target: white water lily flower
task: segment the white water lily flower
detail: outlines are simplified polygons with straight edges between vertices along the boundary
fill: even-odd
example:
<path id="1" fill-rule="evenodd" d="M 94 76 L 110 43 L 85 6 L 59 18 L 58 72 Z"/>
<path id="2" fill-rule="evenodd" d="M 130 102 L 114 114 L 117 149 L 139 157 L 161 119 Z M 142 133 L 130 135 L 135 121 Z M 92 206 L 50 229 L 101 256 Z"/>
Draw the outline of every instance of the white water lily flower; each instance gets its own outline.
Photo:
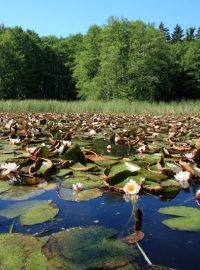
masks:
<path id="1" fill-rule="evenodd" d="M 90 135 L 95 135 L 96 133 L 97 132 L 93 129 L 92 128 L 89 132 Z"/>
<path id="2" fill-rule="evenodd" d="M 196 200 L 200 200 L 200 190 L 197 190 L 195 196 Z"/>
<path id="3" fill-rule="evenodd" d="M 82 191 L 84 188 L 83 184 L 79 183 L 74 183 L 76 184 L 72 184 L 72 187 L 73 191 L 77 191 L 75 192 L 79 191 Z"/>
<path id="4" fill-rule="evenodd" d="M 145 152 L 146 148 L 146 146 L 144 145 L 140 147 L 136 150 L 140 153 L 143 154 Z"/>
<path id="5" fill-rule="evenodd" d="M 26 150 L 29 154 L 33 155 L 31 154 L 34 154 L 37 149 L 37 147 L 29 147 L 31 148 L 26 148 Z"/>
<path id="6" fill-rule="evenodd" d="M 68 140 L 63 140 L 62 142 L 64 146 L 66 146 L 70 147 L 72 142 Z"/>
<path id="7" fill-rule="evenodd" d="M 183 156 L 186 157 L 188 159 L 193 159 L 194 157 L 194 153 L 187 153 Z"/>
<path id="8" fill-rule="evenodd" d="M 132 178 L 124 187 L 123 190 L 126 194 L 134 195 L 139 193 L 138 192 L 140 191 L 141 186 L 136 183 Z"/>
<path id="9" fill-rule="evenodd" d="M 189 188 L 190 185 L 189 184 L 187 180 L 183 180 L 179 181 L 181 188 L 185 189 Z"/>
<path id="10" fill-rule="evenodd" d="M 190 173 L 186 171 L 181 171 L 175 174 L 175 179 L 181 182 L 182 181 L 188 181 L 190 178 Z"/>
<path id="11" fill-rule="evenodd" d="M 113 146 L 109 145 L 107 147 L 107 151 L 109 154 L 112 150 L 112 147 Z"/>
<path id="12" fill-rule="evenodd" d="M 12 118 L 10 121 L 5 124 L 5 128 L 8 129 L 10 129 L 12 124 L 13 124 L 14 120 Z"/>
<path id="13" fill-rule="evenodd" d="M 16 144 L 20 143 L 20 138 L 9 138 L 9 140 L 12 144 Z"/>
<path id="14" fill-rule="evenodd" d="M 19 167 L 19 164 L 18 167 L 16 163 L 7 162 L 9 163 L 7 163 L 1 164 L 0 169 L 4 170 L 2 171 L 2 175 L 7 175 L 12 172 L 16 172 Z"/>

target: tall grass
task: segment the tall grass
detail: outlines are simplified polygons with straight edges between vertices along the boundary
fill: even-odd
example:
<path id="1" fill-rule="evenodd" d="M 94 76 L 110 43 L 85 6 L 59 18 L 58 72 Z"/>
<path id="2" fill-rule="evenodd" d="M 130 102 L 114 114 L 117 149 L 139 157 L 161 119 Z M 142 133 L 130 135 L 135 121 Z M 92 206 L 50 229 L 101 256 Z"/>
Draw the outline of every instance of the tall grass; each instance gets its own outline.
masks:
<path id="1" fill-rule="evenodd" d="M 14 112 L 18 113 L 23 112 L 41 112 L 64 113 L 81 113 L 85 112 L 98 113 L 121 114 L 138 114 L 142 115 L 146 114 L 155 115 L 164 115 L 181 116 L 179 115 L 188 116 L 200 116 L 200 101 L 186 101 L 166 103 L 161 102 L 159 103 L 153 103 L 136 101 L 132 102 L 124 101 L 80 101 L 66 102 L 68 101 L 46 100 L 23 100 L 19 101 L 15 100 L 0 100 L 0 113 L 8 112 L 12 113 Z"/>

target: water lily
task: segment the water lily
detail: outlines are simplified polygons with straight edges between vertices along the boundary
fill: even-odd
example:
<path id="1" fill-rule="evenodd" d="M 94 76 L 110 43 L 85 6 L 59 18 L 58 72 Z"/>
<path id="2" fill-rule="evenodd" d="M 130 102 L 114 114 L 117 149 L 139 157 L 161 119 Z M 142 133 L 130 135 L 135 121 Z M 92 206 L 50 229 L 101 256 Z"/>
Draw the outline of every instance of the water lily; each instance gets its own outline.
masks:
<path id="1" fill-rule="evenodd" d="M 141 186 L 136 183 L 132 178 L 124 187 L 123 190 L 126 194 L 134 195 L 138 194 L 138 193 L 140 190 Z"/>
<path id="2" fill-rule="evenodd" d="M 79 183 L 74 183 L 76 184 L 72 184 L 72 187 L 73 191 L 77 192 L 78 191 L 82 191 L 84 188 L 83 184 Z"/>
<path id="3" fill-rule="evenodd" d="M 145 152 L 146 148 L 146 146 L 144 145 L 140 147 L 136 150 L 141 154 L 143 154 Z"/>
<path id="4" fill-rule="evenodd" d="M 189 160 L 194 158 L 194 153 L 190 152 L 192 153 L 187 153 L 183 156 L 188 159 L 189 159 Z"/>
<path id="5" fill-rule="evenodd" d="M 64 146 L 70 147 L 72 142 L 68 140 L 63 140 L 62 142 Z"/>
<path id="6" fill-rule="evenodd" d="M 109 145 L 107 147 L 107 152 L 111 153 L 110 152 L 112 151 L 112 147 L 113 146 Z"/>
<path id="7" fill-rule="evenodd" d="M 37 147 L 29 147 L 31 148 L 26 148 L 26 150 L 29 154 L 33 155 L 37 149 Z"/>
<path id="8" fill-rule="evenodd" d="M 188 180 L 190 179 L 190 173 L 186 171 L 181 171 L 175 174 L 175 178 L 178 182 L 179 181 L 181 187 L 185 189 L 187 189 L 189 186 Z"/>
<path id="9" fill-rule="evenodd" d="M 198 200 L 200 200 L 200 190 L 197 190 L 195 195 L 195 199 Z"/>
<path id="10" fill-rule="evenodd" d="M 13 144 L 19 144 L 20 142 L 20 138 L 11 138 L 10 136 L 9 141 Z"/>
<path id="11" fill-rule="evenodd" d="M 5 128 L 8 129 L 10 129 L 14 121 L 12 118 L 10 121 L 5 124 Z"/>
<path id="12" fill-rule="evenodd" d="M 7 162 L 9 163 L 7 163 L 1 164 L 0 169 L 2 169 L 2 175 L 7 175 L 12 172 L 16 172 L 19 167 L 19 164 L 18 167 L 16 163 Z"/>
<path id="13" fill-rule="evenodd" d="M 92 128 L 89 132 L 90 136 L 91 134 L 92 136 L 96 134 L 96 131 L 93 129 Z"/>
<path id="14" fill-rule="evenodd" d="M 190 178 L 190 173 L 186 171 L 181 171 L 175 174 L 175 179 L 179 181 L 188 181 Z"/>

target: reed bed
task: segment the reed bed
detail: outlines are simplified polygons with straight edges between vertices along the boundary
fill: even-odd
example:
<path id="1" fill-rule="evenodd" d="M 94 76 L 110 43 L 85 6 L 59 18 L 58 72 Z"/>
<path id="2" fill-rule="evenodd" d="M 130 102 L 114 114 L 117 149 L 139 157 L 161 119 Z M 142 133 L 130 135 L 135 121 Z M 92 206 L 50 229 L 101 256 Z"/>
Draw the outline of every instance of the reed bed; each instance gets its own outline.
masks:
<path id="1" fill-rule="evenodd" d="M 163 102 L 156 103 L 156 102 L 135 101 L 131 102 L 122 100 L 112 101 L 70 101 L 44 100 L 0 100 L 0 113 L 12 113 L 35 112 L 40 112 L 63 113 L 83 113 L 87 112 L 92 113 L 98 113 L 121 114 L 137 114 L 144 115 L 148 114 L 153 115 L 191 116 L 200 116 L 200 101 L 186 101 L 165 103 Z"/>

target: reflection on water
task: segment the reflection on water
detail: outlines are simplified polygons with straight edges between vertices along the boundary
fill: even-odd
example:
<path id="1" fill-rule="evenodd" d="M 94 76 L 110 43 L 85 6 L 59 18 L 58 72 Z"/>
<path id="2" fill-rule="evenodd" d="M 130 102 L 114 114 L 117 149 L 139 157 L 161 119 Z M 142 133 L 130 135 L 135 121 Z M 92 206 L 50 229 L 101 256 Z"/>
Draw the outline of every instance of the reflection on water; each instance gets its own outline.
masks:
<path id="1" fill-rule="evenodd" d="M 141 210 L 143 217 L 141 229 L 144 233 L 145 237 L 140 244 L 150 259 L 155 264 L 166 265 L 178 269 L 196 269 L 195 267 L 200 262 L 199 255 L 200 233 L 189 232 L 185 232 L 169 229 L 160 222 L 167 217 L 158 213 L 158 208 L 173 205 L 183 205 L 196 207 L 196 203 L 193 198 L 194 197 L 192 187 L 189 192 L 181 191 L 172 201 L 160 200 L 151 194 L 142 194 L 136 205 Z M 1 225 L 0 232 L 8 232 L 12 223 L 14 223 L 14 232 L 21 232 L 27 234 L 34 234 L 40 236 L 48 235 L 67 228 L 80 226 L 101 225 L 109 228 L 113 228 L 119 231 L 119 238 L 126 236 L 128 232 L 133 232 L 134 224 L 134 220 L 129 218 L 132 212 L 132 204 L 123 200 L 123 195 L 115 192 L 106 192 L 102 197 L 84 202 L 70 202 L 59 199 L 55 190 L 45 192 L 34 199 L 40 200 L 53 200 L 60 209 L 58 216 L 52 221 L 32 226 L 20 226 L 18 218 L 7 220 L 0 218 Z M 13 203 L 12 201 L 1 201 L 0 210 Z M 139 262 L 145 265 L 147 263 L 139 257 Z"/>

